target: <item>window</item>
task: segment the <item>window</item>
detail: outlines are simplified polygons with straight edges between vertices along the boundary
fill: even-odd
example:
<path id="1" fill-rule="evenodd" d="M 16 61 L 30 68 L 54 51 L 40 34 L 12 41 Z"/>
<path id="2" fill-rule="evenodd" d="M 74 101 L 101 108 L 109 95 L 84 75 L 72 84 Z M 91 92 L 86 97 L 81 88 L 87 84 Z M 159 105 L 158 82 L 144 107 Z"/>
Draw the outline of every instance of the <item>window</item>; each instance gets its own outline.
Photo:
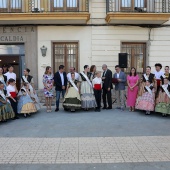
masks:
<path id="1" fill-rule="evenodd" d="M 53 54 L 54 58 L 53 56 L 54 61 L 53 59 L 54 67 L 54 71 L 57 71 L 59 67 L 59 65 L 64 65 L 65 67 L 65 71 L 68 72 L 70 67 L 75 67 L 77 71 L 78 69 L 78 43 L 54 43 L 53 46 Z"/>
<path id="2" fill-rule="evenodd" d="M 146 66 L 146 43 L 129 43 L 124 42 L 123 44 L 122 42 L 122 47 L 121 52 L 124 53 L 128 53 L 128 68 L 125 69 L 125 72 L 130 72 L 131 67 L 135 67 L 138 73 L 143 73 L 144 70 Z"/>
<path id="3" fill-rule="evenodd" d="M 8 12 L 8 4 L 7 0 L 1 0 L 0 3 L 0 12 Z"/>
<path id="4" fill-rule="evenodd" d="M 21 0 L 10 0 L 10 9 L 11 11 L 9 12 L 21 12 L 22 4 Z"/>
<path id="5" fill-rule="evenodd" d="M 146 8 L 147 4 L 147 1 L 145 0 L 121 0 L 121 11 L 134 11 L 134 8 L 137 7 L 142 9 Z"/>
<path id="6" fill-rule="evenodd" d="M 53 0 L 49 1 L 51 2 L 51 10 L 54 11 L 78 11 L 78 0 Z"/>
<path id="7" fill-rule="evenodd" d="M 1 0 L 0 3 L 0 12 L 22 12 L 22 0 Z"/>

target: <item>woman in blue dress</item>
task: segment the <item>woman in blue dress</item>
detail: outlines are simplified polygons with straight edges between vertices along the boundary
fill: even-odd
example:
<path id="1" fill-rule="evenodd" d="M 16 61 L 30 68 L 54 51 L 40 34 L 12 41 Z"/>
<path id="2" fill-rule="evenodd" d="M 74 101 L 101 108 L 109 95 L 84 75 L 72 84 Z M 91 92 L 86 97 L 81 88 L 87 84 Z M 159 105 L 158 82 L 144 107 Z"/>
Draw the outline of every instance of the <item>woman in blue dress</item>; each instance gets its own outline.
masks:
<path id="1" fill-rule="evenodd" d="M 38 111 L 37 110 L 36 108 L 34 99 L 30 97 L 30 93 L 31 95 L 29 88 L 29 83 L 24 82 L 23 85 L 23 86 L 20 91 L 18 95 L 19 96 L 18 107 L 18 113 L 23 114 L 24 114 L 25 119 L 26 118 L 28 114 L 30 117 L 30 113 L 34 113 Z"/>

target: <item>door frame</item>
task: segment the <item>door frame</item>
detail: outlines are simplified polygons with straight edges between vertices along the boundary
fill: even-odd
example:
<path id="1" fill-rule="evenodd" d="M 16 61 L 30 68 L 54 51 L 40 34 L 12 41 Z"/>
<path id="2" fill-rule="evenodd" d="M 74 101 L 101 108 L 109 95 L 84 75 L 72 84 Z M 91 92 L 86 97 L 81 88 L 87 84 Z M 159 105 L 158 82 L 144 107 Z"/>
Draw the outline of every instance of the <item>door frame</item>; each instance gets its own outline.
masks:
<path id="1" fill-rule="evenodd" d="M 50 61 L 52 61 L 51 65 L 53 66 L 53 71 L 54 73 L 59 70 L 58 69 L 57 67 L 55 71 L 55 58 L 54 54 L 55 56 L 54 48 L 54 44 L 68 44 L 77 43 L 78 47 L 77 52 L 77 56 L 76 71 L 78 72 L 80 68 L 79 69 L 80 63 L 79 64 L 80 60 L 80 57 L 79 59 L 80 53 L 79 51 L 80 47 L 79 41 L 74 41 L 76 40 L 70 41 L 71 40 L 67 41 L 51 41 L 51 52 L 52 50 L 51 55 L 52 60 Z M 65 65 L 66 61 L 65 61 L 64 65 L 66 69 L 66 63 Z"/>
<path id="2" fill-rule="evenodd" d="M 122 53 L 122 48 L 123 44 L 141 44 L 145 45 L 145 49 L 143 49 L 143 55 L 144 53 L 143 60 L 143 72 L 145 72 L 147 64 L 147 55 L 148 57 L 147 52 L 147 42 L 142 42 L 144 41 L 141 42 L 137 41 L 139 42 L 131 41 L 132 42 L 128 41 L 130 42 L 124 41 L 122 41 L 121 44 L 121 51 Z"/>

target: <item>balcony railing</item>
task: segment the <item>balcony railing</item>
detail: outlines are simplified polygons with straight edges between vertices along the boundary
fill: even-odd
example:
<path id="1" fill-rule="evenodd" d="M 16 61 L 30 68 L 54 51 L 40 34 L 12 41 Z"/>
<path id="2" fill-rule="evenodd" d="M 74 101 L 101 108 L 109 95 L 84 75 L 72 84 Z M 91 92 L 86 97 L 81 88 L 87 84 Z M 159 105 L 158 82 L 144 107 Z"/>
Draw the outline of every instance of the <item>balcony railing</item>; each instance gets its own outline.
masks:
<path id="1" fill-rule="evenodd" d="M 106 6 L 107 13 L 110 12 L 119 12 L 140 13 L 138 12 L 145 13 L 170 13 L 170 0 L 105 0 L 107 1 Z"/>
<path id="2" fill-rule="evenodd" d="M 49 12 L 88 12 L 89 10 L 89 0 L 0 0 L 0 13 L 29 13 L 34 12 L 32 13 Z"/>

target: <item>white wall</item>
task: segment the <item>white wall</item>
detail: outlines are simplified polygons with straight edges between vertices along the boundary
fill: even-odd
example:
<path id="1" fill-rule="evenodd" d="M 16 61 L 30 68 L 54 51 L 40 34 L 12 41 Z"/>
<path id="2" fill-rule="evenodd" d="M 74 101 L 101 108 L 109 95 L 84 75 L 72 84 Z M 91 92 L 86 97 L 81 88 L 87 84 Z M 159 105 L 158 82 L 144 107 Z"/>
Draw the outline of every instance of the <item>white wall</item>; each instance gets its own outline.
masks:
<path id="1" fill-rule="evenodd" d="M 47 66 L 53 66 L 52 55 L 52 46 L 51 46 L 53 41 L 57 41 L 55 42 L 61 41 L 65 42 L 70 41 L 79 41 L 79 66 L 79 71 L 82 71 L 85 64 L 87 64 L 91 65 L 91 27 L 82 27 L 62 26 L 58 26 L 60 27 L 54 26 L 50 26 L 52 27 L 46 26 L 41 26 L 39 27 L 38 28 L 38 70 L 39 78 L 38 80 L 39 84 L 39 88 L 43 88 L 42 79 L 43 74 L 45 69 L 45 67 L 42 67 L 44 63 L 46 67 Z M 47 55 L 46 57 L 42 57 L 40 49 L 43 45 L 47 47 Z"/>
<path id="2" fill-rule="evenodd" d="M 95 64 L 100 71 L 103 63 L 107 64 L 110 69 L 114 72 L 114 67 L 118 62 L 118 53 L 121 52 L 121 42 L 148 42 L 149 38 L 149 32 L 148 28 L 133 27 L 127 26 L 92 26 L 94 27 L 84 26 L 80 27 L 80 26 L 75 27 L 71 26 L 38 26 L 38 62 L 39 88 L 43 88 L 42 78 L 45 68 L 41 66 L 43 66 L 43 64 L 52 66 L 52 49 L 51 45 L 52 41 L 79 41 L 79 71 L 82 71 L 85 64 Z M 170 28 L 154 28 L 151 32 L 151 44 L 147 51 L 149 56 L 147 59 L 147 64 L 151 66 L 154 71 L 154 65 L 157 61 L 163 64 L 163 66 L 170 65 Z M 90 3 L 90 8 L 91 18 L 88 23 L 98 24 L 102 24 L 106 23 L 105 19 L 106 15 L 106 4 L 105 0 L 91 0 Z M 47 56 L 42 58 L 40 49 L 44 44 L 47 48 Z"/>

